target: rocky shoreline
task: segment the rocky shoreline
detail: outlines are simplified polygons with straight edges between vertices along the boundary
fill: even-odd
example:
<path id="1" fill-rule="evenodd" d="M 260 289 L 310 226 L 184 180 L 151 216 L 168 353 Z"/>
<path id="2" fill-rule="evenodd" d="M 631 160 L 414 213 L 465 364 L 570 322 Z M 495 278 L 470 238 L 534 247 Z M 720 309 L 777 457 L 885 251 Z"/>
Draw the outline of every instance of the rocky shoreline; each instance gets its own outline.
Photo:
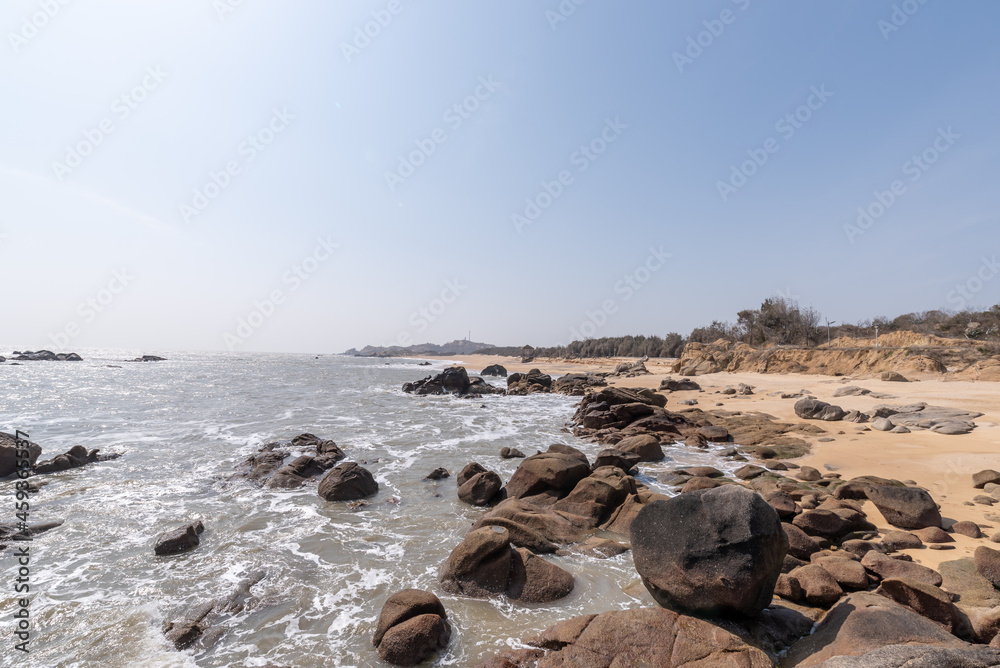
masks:
<path id="1" fill-rule="evenodd" d="M 582 452 L 560 443 L 525 459 L 503 488 L 496 475 L 473 462 L 459 478 L 459 496 L 466 502 L 492 507 L 471 527 L 439 572 L 442 590 L 465 596 L 499 596 L 522 602 L 556 601 L 573 591 L 573 575 L 543 558 L 546 554 L 603 549 L 614 555 L 632 549 L 635 569 L 659 606 L 572 618 L 522 642 L 524 649 L 507 650 L 480 664 L 480 668 L 542 668 L 552 666 L 945 666 L 1000 666 L 1000 552 L 981 544 L 973 559 L 944 563 L 939 571 L 912 562 L 911 549 L 947 549 L 954 533 L 986 541 L 980 524 L 956 521 L 947 529 L 933 496 L 915 483 L 865 476 L 849 480 L 786 460 L 805 453 L 795 434 L 811 425 L 779 425 L 748 444 L 728 430 L 776 423 L 765 416 L 693 409 L 669 412 L 665 396 L 654 390 L 606 387 L 605 375 L 579 374 L 560 383 L 536 370 L 507 376 L 508 395 L 554 392 L 584 394 L 571 425 L 576 436 L 609 445 L 592 464 Z M 661 444 L 680 440 L 690 447 L 721 448 L 721 455 L 748 461 L 731 479 L 713 467 L 688 467 L 659 479 L 680 489 L 677 497 L 654 493 L 635 479 L 641 462 L 663 460 Z M 980 414 L 922 406 L 887 408 L 875 417 L 945 434 L 968 434 Z M 452 368 L 416 387 L 468 397 L 481 396 L 481 379 L 469 378 L 464 369 Z M 446 645 L 444 635 L 413 630 L 404 643 L 413 653 L 395 656 L 396 665 L 415 665 Z M 795 410 L 804 419 L 843 420 L 849 412 L 804 396 Z M 982 470 L 968 483 L 1000 495 L 1000 473 Z M 664 391 L 692 385 L 683 380 L 662 383 Z M 484 494 L 462 493 L 479 480 Z M 977 606 L 986 592 L 995 607 Z M 867 422 L 872 416 L 858 414 L 852 422 Z M 733 392 L 753 394 L 749 386 Z"/>
<path id="2" fill-rule="evenodd" d="M 554 563 L 552 557 L 607 559 L 626 554 L 650 596 L 646 606 L 571 617 L 537 634 L 533 630 L 479 666 L 483 668 L 544 668 L 552 666 L 752 666 L 901 666 L 1000 666 L 1000 551 L 989 547 L 1000 539 L 987 523 L 946 519 L 931 492 L 917 483 L 867 475 L 849 478 L 795 462 L 832 421 L 878 430 L 877 420 L 947 438 L 960 438 L 976 429 L 980 413 L 941 408 L 925 403 L 852 411 L 821 401 L 806 391 L 791 394 L 800 422 L 784 422 L 762 412 L 701 407 L 670 395 L 702 391 L 692 378 L 664 378 L 655 389 L 608 384 L 623 377 L 640 382 L 649 373 L 639 361 L 608 372 L 572 373 L 555 378 L 536 369 L 511 373 L 499 365 L 488 370 L 493 378 L 506 378 L 506 388 L 495 386 L 457 366 L 404 386 L 404 393 L 452 395 L 461 399 L 558 393 L 581 398 L 565 431 L 604 448 L 594 456 L 561 442 L 530 455 L 506 446 L 498 457 L 521 460 L 508 479 L 473 460 L 455 476 L 455 496 L 478 513 L 464 535 L 448 536 L 451 554 L 437 566 L 437 592 L 405 589 L 387 597 L 372 640 L 373 651 L 392 665 L 416 665 L 445 651 L 462 622 L 450 617 L 438 595 L 505 600 L 513 605 L 557 604 L 581 587 L 567 560 Z M 349 461 L 350 449 L 308 432 L 289 440 L 266 442 L 221 483 L 274 490 L 310 489 L 325 502 L 362 512 L 380 488 L 363 461 Z M 179 650 L 211 647 L 232 617 L 257 605 L 253 589 L 269 577 L 262 570 L 242 580 L 230 594 L 192 606 L 164 625 L 164 637 Z M 152 540 L 149 559 L 170 559 L 213 540 L 211 521 L 189 517 Z M 643 468 L 664 461 L 666 445 L 709 452 L 732 465 L 677 467 L 659 475 L 656 481 L 675 490 L 669 495 L 651 489 Z M 114 458 L 80 446 L 47 461 L 40 461 L 41 447 L 31 444 L 32 478 Z M 950 550 L 957 539 L 977 541 L 975 555 L 929 567 L 914 562 L 915 553 Z M 983 469 L 965 481 L 986 507 L 1000 501 L 1000 472 Z M 0 526 L 0 542 L 53 529 L 56 523 L 28 527 Z M 11 436 L 0 433 L 0 477 L 14 473 Z M 719 397 L 753 398 L 758 388 L 741 382 L 718 391 Z M 872 393 L 847 385 L 837 396 L 858 397 Z M 444 480 L 452 475 L 439 467 L 427 479 Z"/>

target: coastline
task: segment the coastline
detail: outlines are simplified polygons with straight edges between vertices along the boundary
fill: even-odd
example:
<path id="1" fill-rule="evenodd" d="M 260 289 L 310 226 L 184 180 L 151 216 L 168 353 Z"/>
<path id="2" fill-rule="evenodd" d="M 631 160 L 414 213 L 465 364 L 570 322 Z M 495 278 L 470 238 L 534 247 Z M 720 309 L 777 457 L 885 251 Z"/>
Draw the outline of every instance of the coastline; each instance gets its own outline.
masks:
<path id="1" fill-rule="evenodd" d="M 811 453 L 789 461 L 840 475 L 845 479 L 868 475 L 917 483 L 928 490 L 940 506 L 945 528 L 957 521 L 973 521 L 981 526 L 986 537 L 1000 529 L 1000 512 L 972 502 L 983 491 L 973 488 L 972 474 L 984 469 L 1000 469 L 1000 406 L 997 401 L 1000 382 L 942 379 L 929 373 L 919 377 L 914 373 L 911 382 L 888 382 L 875 378 L 797 374 L 719 373 L 693 376 L 705 391 L 682 391 L 668 394 L 666 409 L 681 413 L 685 408 L 678 401 L 697 398 L 701 409 L 768 413 L 783 422 L 812 424 L 828 432 L 824 434 L 802 436 L 810 443 Z M 949 436 L 927 431 L 899 434 L 877 431 L 855 423 L 803 420 L 794 414 L 795 399 L 783 399 L 771 393 L 795 393 L 807 389 L 819 400 L 868 413 L 877 404 L 904 404 L 923 402 L 933 405 L 980 412 L 984 415 L 976 420 L 977 428 L 967 435 Z M 525 365 L 518 357 L 461 356 L 459 365 L 476 374 L 489 364 L 501 364 L 510 372 L 523 372 L 533 368 L 552 375 L 588 372 L 613 372 L 617 363 L 637 361 L 633 358 L 606 358 L 575 360 L 541 358 Z M 935 569 L 943 562 L 968 557 L 985 541 L 954 534 L 953 550 L 906 550 L 916 562 Z M 662 379 L 679 376 L 670 371 L 674 360 L 652 359 L 645 361 L 650 375 L 608 378 L 609 385 L 631 388 L 658 388 Z M 867 396 L 833 397 L 838 388 L 854 385 L 895 397 L 878 399 Z M 881 531 L 892 529 L 871 502 L 865 502 L 864 510 Z M 728 387 L 744 383 L 755 388 L 751 396 L 715 394 Z"/>

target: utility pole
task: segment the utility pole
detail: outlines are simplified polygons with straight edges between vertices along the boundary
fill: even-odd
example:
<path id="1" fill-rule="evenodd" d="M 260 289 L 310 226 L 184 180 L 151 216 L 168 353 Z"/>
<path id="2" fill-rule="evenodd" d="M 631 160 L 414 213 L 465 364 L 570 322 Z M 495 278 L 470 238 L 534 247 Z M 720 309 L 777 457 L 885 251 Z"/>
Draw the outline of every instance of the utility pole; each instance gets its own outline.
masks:
<path id="1" fill-rule="evenodd" d="M 876 349 L 879 348 L 879 329 L 878 325 L 875 325 L 875 345 Z"/>
<path id="2" fill-rule="evenodd" d="M 835 325 L 837 321 L 831 321 L 827 318 L 828 338 L 828 349 L 831 349 L 832 345 L 831 334 L 831 325 Z"/>

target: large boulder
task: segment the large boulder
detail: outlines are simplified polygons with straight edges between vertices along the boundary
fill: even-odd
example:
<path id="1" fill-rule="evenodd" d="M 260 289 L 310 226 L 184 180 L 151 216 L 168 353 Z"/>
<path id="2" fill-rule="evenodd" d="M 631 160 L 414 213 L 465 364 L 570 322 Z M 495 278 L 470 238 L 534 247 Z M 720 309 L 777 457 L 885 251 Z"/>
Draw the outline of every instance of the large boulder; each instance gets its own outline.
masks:
<path id="1" fill-rule="evenodd" d="M 381 658 L 389 663 L 399 666 L 413 666 L 419 664 L 432 654 L 446 647 L 450 639 L 451 631 L 446 612 L 439 599 L 432 593 L 414 589 L 410 589 L 395 594 L 386 601 L 380 614 L 373 641 Z"/>
<path id="2" fill-rule="evenodd" d="M 553 511 L 564 513 L 583 518 L 587 528 L 594 528 L 608 519 L 613 511 L 623 503 L 629 495 L 637 492 L 635 481 L 618 467 L 608 466 L 595 469 L 593 474 L 579 482 L 569 495 L 558 501 L 552 507 Z"/>
<path id="3" fill-rule="evenodd" d="M 885 597 L 867 592 L 857 592 L 841 600 L 818 625 L 812 635 L 798 642 L 789 650 L 783 665 L 807 668 L 823 665 L 825 661 L 837 656 L 858 656 L 879 648 L 892 645 L 924 645 L 947 648 L 967 648 L 968 645 L 949 633 L 940 625 Z"/>
<path id="4" fill-rule="evenodd" d="M 508 499 L 503 501 L 479 519 L 473 526 L 473 530 L 491 526 L 501 527 L 509 531 L 511 543 L 518 547 L 525 547 L 536 553 L 546 553 L 555 552 L 558 546 L 577 542 L 582 536 L 582 527 L 571 521 L 564 514 L 517 499 Z"/>
<path id="5" fill-rule="evenodd" d="M 377 493 L 379 488 L 378 484 L 370 472 L 354 462 L 346 462 L 335 467 L 327 473 L 320 482 L 318 489 L 319 496 L 328 501 L 349 501 L 362 499 Z"/>
<path id="6" fill-rule="evenodd" d="M 861 561 L 862 566 L 872 574 L 881 579 L 903 579 L 922 583 L 932 586 L 940 586 L 943 581 L 942 575 L 936 571 L 925 566 L 908 561 L 893 558 L 872 550 L 865 554 Z"/>
<path id="7" fill-rule="evenodd" d="M 903 487 L 892 485 L 869 485 L 865 491 L 867 497 L 878 509 L 889 523 L 899 528 L 908 529 L 920 529 L 928 527 L 941 527 L 942 518 L 936 503 L 927 491 L 913 487 Z"/>
<path id="8" fill-rule="evenodd" d="M 636 455 L 640 461 L 647 462 L 658 462 L 663 460 L 665 456 L 660 445 L 659 439 L 654 436 L 647 434 L 643 434 L 624 438 L 615 445 L 615 449 L 628 454 Z"/>
<path id="9" fill-rule="evenodd" d="M 679 611 L 693 614 L 744 617 L 757 615 L 770 604 L 788 547 L 788 541 L 776 511 L 754 492 L 735 485 L 683 494 L 668 500 L 649 503 L 638 514 L 630 527 L 635 566 L 648 590 L 661 605 Z"/>
<path id="10" fill-rule="evenodd" d="M 579 481 L 590 475 L 591 470 L 588 464 L 572 454 L 556 452 L 547 452 L 534 455 L 525 459 L 518 467 L 506 486 L 506 493 L 509 498 L 523 498 L 544 495 L 549 497 L 552 502 L 570 493 Z"/>
<path id="11" fill-rule="evenodd" d="M 512 599 L 532 603 L 542 603 L 557 600 L 566 596 L 572 591 L 574 584 L 572 575 L 556 565 L 546 561 L 524 548 L 512 548 L 509 530 L 499 526 L 490 526 L 472 530 L 452 552 L 440 573 L 440 581 L 443 589 L 450 593 L 482 598 L 502 594 Z"/>
<path id="12" fill-rule="evenodd" d="M 1000 665 L 1000 650 L 985 647 L 945 648 L 917 645 L 896 645 L 876 649 L 859 656 L 846 656 L 836 657 L 819 664 L 819 668 L 994 668 Z"/>
<path id="13" fill-rule="evenodd" d="M 484 376 L 501 377 L 505 378 L 509 375 L 507 369 L 501 365 L 497 364 L 492 364 L 483 369 L 480 375 Z"/>
<path id="14" fill-rule="evenodd" d="M 18 454 L 17 440 L 15 436 L 4 432 L 0 432 L 0 478 L 16 473 L 19 459 Z M 42 451 L 40 446 L 30 441 L 25 441 L 27 444 L 27 457 L 19 458 L 30 463 L 31 466 L 34 466 Z"/>
<path id="15" fill-rule="evenodd" d="M 953 602 L 951 596 L 939 587 L 908 579 L 885 579 L 875 593 L 884 596 L 945 627 L 950 632 L 958 636 L 966 626 L 962 614 Z"/>
<path id="16" fill-rule="evenodd" d="M 805 397 L 797 402 L 794 406 L 794 410 L 799 418 L 806 419 L 829 421 L 840 421 L 848 414 L 841 407 L 832 405 L 818 400 L 812 397 Z"/>
<path id="17" fill-rule="evenodd" d="M 624 668 L 646 666 L 653 668 L 771 668 L 773 664 L 764 652 L 747 644 L 735 635 L 706 621 L 685 616 L 660 608 L 643 608 L 608 612 L 567 620 L 525 641 L 528 645 L 549 650 L 538 662 L 536 668 Z"/>
<path id="18" fill-rule="evenodd" d="M 1000 589 L 1000 551 L 995 550 L 984 546 L 976 547 L 974 554 L 974 561 L 977 571 L 996 588 Z"/>
<path id="19" fill-rule="evenodd" d="M 489 470 L 476 473 L 459 486 L 457 492 L 460 499 L 466 503 L 475 506 L 486 506 L 498 500 L 503 483 L 499 475 Z"/>

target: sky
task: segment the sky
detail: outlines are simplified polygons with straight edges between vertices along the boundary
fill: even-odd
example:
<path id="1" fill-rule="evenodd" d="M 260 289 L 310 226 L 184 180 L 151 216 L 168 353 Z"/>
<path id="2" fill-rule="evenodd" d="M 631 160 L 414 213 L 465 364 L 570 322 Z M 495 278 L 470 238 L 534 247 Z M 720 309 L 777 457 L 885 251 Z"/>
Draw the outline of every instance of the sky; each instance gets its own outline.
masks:
<path id="1" fill-rule="evenodd" d="M 995 38 L 1000 6 L 991 0 L 840 0 L 836 2 L 521 0 L 499 2 L 187 0 L 7 0 L 0 11 L 0 269 L 0 343 L 8 348 L 262 351 L 332 353 L 355 347 L 471 339 L 499 345 L 557 345 L 582 337 L 687 332 L 779 294 L 843 323 L 940 308 L 958 310 L 1000 303 L 1000 125 L 1000 43 Z"/>

